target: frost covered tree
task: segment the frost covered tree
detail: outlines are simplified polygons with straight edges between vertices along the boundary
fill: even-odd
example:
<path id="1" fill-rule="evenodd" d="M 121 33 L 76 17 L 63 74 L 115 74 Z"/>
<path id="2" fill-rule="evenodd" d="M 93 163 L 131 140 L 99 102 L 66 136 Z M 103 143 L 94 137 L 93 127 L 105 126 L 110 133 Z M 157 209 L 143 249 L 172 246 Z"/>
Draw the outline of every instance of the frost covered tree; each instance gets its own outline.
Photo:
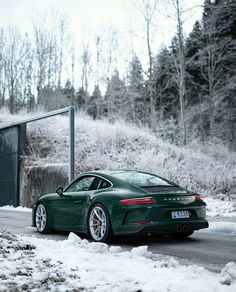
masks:
<path id="1" fill-rule="evenodd" d="M 180 116 L 182 131 L 182 137 L 183 135 L 182 141 L 185 146 L 187 142 L 187 137 L 186 114 L 185 104 L 186 94 L 186 71 L 185 48 L 184 40 L 183 23 L 183 7 L 180 2 L 180 0 L 171 0 L 172 6 L 173 4 L 174 17 L 176 21 L 177 34 L 176 37 L 176 52 L 172 54 L 174 65 L 175 63 L 175 73 L 173 76 L 175 80 L 178 91 L 179 102 L 180 108 Z"/>
<path id="2" fill-rule="evenodd" d="M 150 125 L 153 129 L 156 127 L 155 96 L 155 89 L 153 79 L 153 57 L 152 44 L 154 33 L 154 22 L 156 21 L 157 17 L 157 12 L 158 0 L 135 0 L 134 3 L 138 10 L 141 14 L 143 18 L 144 22 L 145 32 L 145 36 L 147 50 L 148 64 L 148 68 L 147 77 L 148 79 L 146 83 L 146 90 L 147 98 L 149 105 L 149 110 L 150 120 L 149 118 Z"/>
<path id="3" fill-rule="evenodd" d="M 87 93 L 88 89 L 88 86 L 91 69 L 91 55 L 90 53 L 88 44 L 87 44 L 83 46 L 83 50 L 81 58 L 81 70 L 82 68 L 81 80 L 82 88 L 84 88 Z"/>
<path id="4" fill-rule="evenodd" d="M 103 104 L 102 105 L 103 101 L 102 95 L 100 89 L 98 85 L 96 85 L 94 89 L 93 93 L 90 98 L 88 103 L 87 110 L 88 114 L 94 118 L 92 119 L 96 119 L 100 117 L 101 117 L 101 113 Z"/>
<path id="5" fill-rule="evenodd" d="M 158 114 L 158 122 L 162 122 L 167 119 L 173 118 L 177 119 L 179 109 L 178 105 L 177 92 L 175 83 L 172 77 L 175 72 L 175 68 L 172 60 L 172 56 L 171 51 L 164 47 L 157 56 L 154 65 L 154 77 L 156 92 L 156 110 Z"/>
<path id="6" fill-rule="evenodd" d="M 65 86 L 63 90 L 65 95 L 68 100 L 70 105 L 73 106 L 74 106 L 75 102 L 74 99 L 75 101 L 75 89 L 71 81 L 68 79 L 66 82 Z"/>
<path id="7" fill-rule="evenodd" d="M 204 8 L 203 21 L 204 47 L 201 52 L 200 61 L 202 77 L 205 79 L 205 94 L 208 100 L 209 118 L 209 136 L 212 137 L 222 135 L 219 125 L 222 125 L 221 119 L 224 119 L 224 112 L 232 111 L 229 109 L 234 103 L 234 94 L 232 94 L 232 81 L 229 81 L 235 76 L 236 64 L 236 46 L 235 29 L 236 7 L 235 1 L 228 0 L 226 1 L 221 0 L 213 2 L 206 0 Z"/>
<path id="8" fill-rule="evenodd" d="M 145 117 L 148 114 L 146 102 L 147 102 L 144 95 L 144 81 L 143 74 L 142 65 L 137 55 L 134 55 L 129 65 L 128 80 L 128 98 L 130 102 L 129 120 L 139 124 L 142 122 L 147 122 Z"/>
<path id="9" fill-rule="evenodd" d="M 11 114 L 16 113 L 18 109 L 21 105 L 22 94 L 21 89 L 22 89 L 20 81 L 22 81 L 21 79 L 23 62 L 22 55 L 23 57 L 24 44 L 22 40 L 19 32 L 16 27 L 8 28 L 8 33 L 6 37 L 6 49 L 4 59 L 5 57 L 5 68 L 4 72 L 7 84 L 7 93 L 9 97 L 9 110 Z"/>
<path id="10" fill-rule="evenodd" d="M 0 29 L 0 108 L 4 106 L 5 105 L 6 91 L 6 82 L 5 78 L 4 63 L 5 62 L 4 55 L 4 49 L 5 45 L 4 41 L 4 33 L 3 29 Z"/>
<path id="11" fill-rule="evenodd" d="M 68 99 L 67 101 L 64 91 L 57 87 L 55 88 L 53 88 L 49 86 L 44 86 L 41 90 L 39 95 L 40 103 L 40 107 L 45 110 L 48 111 L 50 111 L 62 108 L 67 106 L 68 104 Z"/>
<path id="12" fill-rule="evenodd" d="M 56 88 L 61 89 L 61 85 L 62 73 L 64 66 L 65 61 L 64 59 L 67 51 L 66 44 L 68 33 L 67 23 L 65 18 L 53 10 L 46 14 L 42 16 L 40 15 L 34 19 L 33 26 L 34 39 L 35 55 L 36 84 L 38 99 L 38 104 L 42 103 L 40 99 L 42 95 L 40 92 L 44 87 L 48 89 L 49 87 L 53 90 Z"/>
<path id="13" fill-rule="evenodd" d="M 128 111 L 130 107 L 130 103 L 128 98 L 127 95 L 127 90 L 124 81 L 120 79 L 118 70 L 115 70 L 114 73 L 111 78 L 108 82 L 106 92 L 104 98 L 106 109 L 106 113 L 110 120 L 113 121 L 121 118 L 126 119 L 127 117 Z"/>
<path id="14" fill-rule="evenodd" d="M 199 62 L 200 57 L 200 53 L 204 46 L 202 26 L 200 22 L 197 20 L 195 24 L 194 24 L 192 32 L 189 35 L 186 40 L 185 48 L 186 68 L 186 89 L 188 93 L 187 96 L 187 105 L 193 105 L 199 103 L 199 91 L 201 87 L 204 82 L 203 78 L 201 74 L 201 70 Z"/>
<path id="15" fill-rule="evenodd" d="M 202 75 L 200 61 L 200 54 L 204 47 L 204 42 L 202 24 L 197 20 L 193 27 L 192 32 L 188 36 L 186 40 L 185 48 L 186 64 L 186 87 L 187 95 L 186 101 L 187 113 L 188 133 L 190 137 L 195 138 L 199 137 L 201 142 L 205 142 L 207 139 L 207 134 L 206 130 L 208 117 L 205 104 L 204 96 L 205 94 L 202 89 L 204 86 L 205 81 Z"/>
<path id="16" fill-rule="evenodd" d="M 75 95 L 74 104 L 77 110 L 86 111 L 87 111 L 88 103 L 89 99 L 89 95 L 87 91 L 82 87 L 80 87 L 78 91 L 77 91 Z"/>
<path id="17" fill-rule="evenodd" d="M 23 103 L 26 104 L 27 109 L 29 112 L 34 110 L 35 106 L 35 96 L 33 92 L 34 84 L 34 78 L 33 80 L 34 72 L 34 52 L 32 43 L 27 34 L 25 35 L 24 44 L 24 48 L 22 62 L 22 72 L 21 77 L 22 95 Z"/>

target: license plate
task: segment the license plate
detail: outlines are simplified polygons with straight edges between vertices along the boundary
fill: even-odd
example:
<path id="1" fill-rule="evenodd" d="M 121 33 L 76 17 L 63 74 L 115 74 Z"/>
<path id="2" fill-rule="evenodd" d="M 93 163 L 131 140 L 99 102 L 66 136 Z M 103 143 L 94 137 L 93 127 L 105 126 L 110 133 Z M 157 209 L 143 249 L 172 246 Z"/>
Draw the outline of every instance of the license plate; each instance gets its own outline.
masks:
<path id="1" fill-rule="evenodd" d="M 172 216 L 172 219 L 189 218 L 189 212 L 187 211 L 173 211 L 171 212 Z"/>

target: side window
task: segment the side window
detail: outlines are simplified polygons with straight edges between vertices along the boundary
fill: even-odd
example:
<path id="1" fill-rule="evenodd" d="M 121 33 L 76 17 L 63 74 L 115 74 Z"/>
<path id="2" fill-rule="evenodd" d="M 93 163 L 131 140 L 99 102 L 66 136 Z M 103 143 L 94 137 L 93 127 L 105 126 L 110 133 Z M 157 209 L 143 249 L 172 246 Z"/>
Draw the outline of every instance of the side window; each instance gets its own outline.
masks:
<path id="1" fill-rule="evenodd" d="M 108 181 L 101 179 L 100 183 L 98 187 L 98 189 L 102 189 L 111 187 L 111 185 Z"/>
<path id="2" fill-rule="evenodd" d="M 86 191 L 90 190 L 90 187 L 95 179 L 96 178 L 91 176 L 87 176 L 85 177 L 80 179 L 74 182 L 66 191 L 67 192 L 75 192 Z"/>

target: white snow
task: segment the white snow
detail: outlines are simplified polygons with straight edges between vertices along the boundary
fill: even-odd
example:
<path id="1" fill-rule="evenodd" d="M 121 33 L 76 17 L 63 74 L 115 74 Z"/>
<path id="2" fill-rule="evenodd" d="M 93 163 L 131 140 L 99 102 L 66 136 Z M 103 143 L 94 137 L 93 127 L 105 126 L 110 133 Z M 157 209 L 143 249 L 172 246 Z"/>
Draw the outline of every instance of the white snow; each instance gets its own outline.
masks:
<path id="1" fill-rule="evenodd" d="M 147 256 L 148 252 L 148 246 L 138 246 L 140 247 L 132 248 L 131 253 L 132 256 L 135 257 L 143 257 Z"/>
<path id="2" fill-rule="evenodd" d="M 122 250 L 123 249 L 119 246 L 110 246 L 109 251 L 111 253 L 120 253 Z"/>
<path id="3" fill-rule="evenodd" d="M 228 285 L 231 285 L 231 283 L 236 282 L 236 264 L 233 262 L 228 262 L 225 267 L 222 269 L 221 274 L 221 283 Z"/>
<path id="4" fill-rule="evenodd" d="M 27 212 L 31 213 L 32 211 L 32 209 L 30 208 L 23 207 L 21 206 L 15 207 L 11 205 L 12 206 L 8 205 L 5 205 L 7 206 L 2 206 L 1 205 L 0 210 L 11 211 L 23 212 Z"/>
<path id="5" fill-rule="evenodd" d="M 57 241 L 20 236 L 16 236 L 0 230 L 0 292 L 11 291 L 75 291 L 79 290 L 92 291 L 123 291 L 188 292 L 215 292 L 236 291 L 236 264 L 232 262 L 225 266 L 220 274 L 212 273 L 199 266 L 182 266 L 173 258 L 149 252 L 147 246 L 138 246 L 129 251 L 125 251 L 119 246 L 109 246 L 103 243 L 90 243 L 85 239 L 81 240 L 76 234 L 70 233 L 67 240 Z M 106 121 L 94 121 L 80 112 L 76 118 L 76 162 L 77 172 L 96 169 L 138 169 L 152 172 L 171 179 L 188 188 L 202 193 L 207 203 L 207 213 L 210 219 L 220 219 L 225 218 L 235 222 L 218 221 L 210 222 L 210 228 L 201 232 L 216 232 L 236 236 L 236 189 L 235 185 L 236 169 L 236 154 L 229 151 L 221 145 L 200 145 L 196 142 L 183 148 L 173 145 L 156 137 L 154 133 L 147 129 L 121 122 L 111 124 Z M 28 135 L 31 142 L 29 151 L 31 155 L 28 159 L 28 166 L 41 165 L 58 167 L 57 163 L 64 166 L 68 161 L 68 117 L 60 116 L 30 124 L 28 128 Z M 14 116 L 9 115 L 5 110 L 0 109 L 0 124 L 27 119 L 27 114 Z M 3 206 L 0 210 L 27 212 L 32 212 L 30 208 Z"/>
<path id="6" fill-rule="evenodd" d="M 234 218 L 235 223 L 236 221 L 236 201 L 228 201 L 207 197 L 208 198 L 204 198 L 204 199 L 207 204 L 207 215 L 210 217 L 214 217 L 218 218 L 225 217 L 229 219 L 232 218 Z"/>
<path id="7" fill-rule="evenodd" d="M 236 235 L 236 222 L 230 222 L 220 221 L 218 222 L 209 222 L 209 227 L 210 228 L 201 230 L 201 232 L 206 232 L 219 233 L 227 235 Z M 236 241 L 235 239 L 235 243 L 236 245 Z"/>
<path id="8" fill-rule="evenodd" d="M 194 265 L 190 266 L 182 266 L 175 260 L 169 257 L 151 253 L 146 246 L 133 248 L 130 252 L 121 250 L 116 247 L 116 252 L 105 244 L 90 242 L 83 240 L 71 233 L 65 241 L 57 241 L 34 238 L 29 238 L 20 236 L 16 237 L 6 232 L 1 231 L 0 234 L 0 291 L 20 291 L 24 290 L 33 291 L 79 291 L 84 289 L 84 291 L 112 291 L 116 292 L 147 291 L 174 292 L 178 291 L 185 292 L 236 292 L 236 263 L 228 263 L 220 274 L 210 272 L 199 266 Z"/>

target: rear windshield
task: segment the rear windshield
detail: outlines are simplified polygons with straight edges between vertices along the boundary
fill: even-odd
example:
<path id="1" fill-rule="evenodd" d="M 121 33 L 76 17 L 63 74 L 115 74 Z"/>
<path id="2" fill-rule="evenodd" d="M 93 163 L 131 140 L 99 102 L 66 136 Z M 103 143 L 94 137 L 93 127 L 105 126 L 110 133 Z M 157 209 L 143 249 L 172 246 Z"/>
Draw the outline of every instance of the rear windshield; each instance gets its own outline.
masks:
<path id="1" fill-rule="evenodd" d="M 113 176 L 126 181 L 134 185 L 141 187 L 164 186 L 174 186 L 162 178 L 150 174 L 138 172 L 117 172 L 112 174 Z"/>

